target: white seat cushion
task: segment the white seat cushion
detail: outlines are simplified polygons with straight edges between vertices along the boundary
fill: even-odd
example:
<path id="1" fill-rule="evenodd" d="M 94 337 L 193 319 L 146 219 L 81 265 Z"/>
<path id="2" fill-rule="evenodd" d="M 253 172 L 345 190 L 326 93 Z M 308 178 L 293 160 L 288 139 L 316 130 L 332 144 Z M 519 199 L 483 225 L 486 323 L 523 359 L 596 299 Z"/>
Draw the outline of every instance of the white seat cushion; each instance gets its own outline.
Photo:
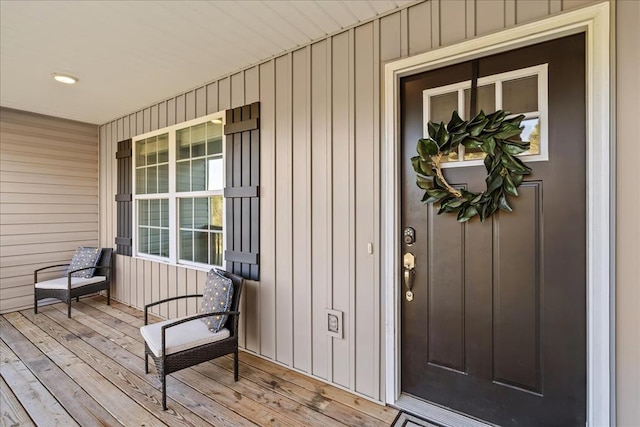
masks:
<path id="1" fill-rule="evenodd" d="M 39 289 L 67 289 L 68 281 L 67 277 L 58 278 L 49 280 L 36 283 L 35 287 Z M 106 276 L 94 276 L 89 278 L 71 277 L 71 288 L 76 288 L 87 285 L 104 281 L 106 280 Z"/>
<path id="2" fill-rule="evenodd" d="M 209 330 L 206 324 L 199 319 L 192 321 L 186 322 L 170 328 L 166 330 L 166 345 L 167 355 L 205 344 L 222 340 L 230 336 L 230 331 L 224 328 L 215 333 Z M 180 319 L 172 319 L 140 327 L 140 331 L 148 346 L 156 357 L 162 356 L 162 340 L 161 329 L 163 325 L 174 322 Z"/>

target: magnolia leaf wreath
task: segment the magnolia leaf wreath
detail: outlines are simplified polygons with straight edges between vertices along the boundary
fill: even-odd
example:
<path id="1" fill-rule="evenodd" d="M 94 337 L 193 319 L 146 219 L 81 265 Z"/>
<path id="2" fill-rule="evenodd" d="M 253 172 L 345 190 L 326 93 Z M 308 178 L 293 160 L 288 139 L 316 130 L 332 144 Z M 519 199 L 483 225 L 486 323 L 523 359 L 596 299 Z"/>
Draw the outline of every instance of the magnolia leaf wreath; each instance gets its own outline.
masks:
<path id="1" fill-rule="evenodd" d="M 430 121 L 428 125 L 429 138 L 419 139 L 417 146 L 418 155 L 411 158 L 412 164 L 417 176 L 417 185 L 426 192 L 422 199 L 423 204 L 440 202 L 439 214 L 446 212 L 457 213 L 458 221 L 465 222 L 477 215 L 483 221 L 499 209 L 508 212 L 513 211 L 507 200 L 507 194 L 518 196 L 517 188 L 522 182 L 523 176 L 531 173 L 531 169 L 515 156 L 529 149 L 530 143 L 519 139 L 521 131 L 520 123 L 524 118 L 523 114 L 512 118 L 506 118 L 510 113 L 500 110 L 486 116 L 483 111 L 469 121 L 465 121 L 460 118 L 457 111 L 453 112 L 452 117 L 447 125 Z M 467 148 L 480 148 L 486 155 L 484 162 L 487 171 L 486 190 L 481 193 L 475 193 L 462 189 L 452 188 L 443 175 L 441 167 L 442 158 L 452 152 L 457 152 L 460 143 Z"/>

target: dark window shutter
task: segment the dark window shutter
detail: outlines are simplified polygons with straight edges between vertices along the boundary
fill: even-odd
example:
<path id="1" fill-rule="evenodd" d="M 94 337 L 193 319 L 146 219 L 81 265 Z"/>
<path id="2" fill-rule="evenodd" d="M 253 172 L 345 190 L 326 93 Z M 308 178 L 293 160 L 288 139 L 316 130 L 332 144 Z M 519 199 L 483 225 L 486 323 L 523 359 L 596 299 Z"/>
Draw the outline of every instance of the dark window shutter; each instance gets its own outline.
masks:
<path id="1" fill-rule="evenodd" d="M 224 132 L 226 136 L 225 153 L 226 185 L 224 192 L 226 207 L 226 248 L 225 253 L 226 269 L 247 279 L 259 280 L 259 227 L 260 223 L 259 210 L 259 182 L 260 142 L 259 119 L 259 102 L 226 111 L 226 121 Z"/>
<path id="2" fill-rule="evenodd" d="M 117 164 L 117 193 L 115 197 L 117 212 L 117 232 L 115 240 L 117 254 L 128 256 L 132 256 L 132 156 L 132 139 L 117 142 L 117 150 L 116 154 Z"/>

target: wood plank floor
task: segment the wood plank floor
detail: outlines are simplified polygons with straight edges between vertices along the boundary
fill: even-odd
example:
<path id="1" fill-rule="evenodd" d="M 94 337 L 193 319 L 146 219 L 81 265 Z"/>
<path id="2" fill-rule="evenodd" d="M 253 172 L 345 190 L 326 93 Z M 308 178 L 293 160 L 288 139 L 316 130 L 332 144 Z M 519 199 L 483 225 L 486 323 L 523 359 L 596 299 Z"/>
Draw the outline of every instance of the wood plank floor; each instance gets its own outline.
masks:
<path id="1" fill-rule="evenodd" d="M 337 426 L 390 426 L 398 411 L 374 403 L 246 352 L 240 352 L 240 381 L 233 382 L 233 359 L 227 356 L 169 375 L 167 382 L 168 411 L 162 411 L 160 383 L 152 366 L 149 374 L 144 374 L 144 345 L 139 330 L 143 323 L 143 312 L 116 302 L 107 307 L 105 297 L 97 296 L 73 302 L 72 319 L 66 318 L 66 305 L 56 304 L 40 308 L 37 316 L 30 310 L 0 315 L 0 426 L 7 426 L 229 426 Z"/>

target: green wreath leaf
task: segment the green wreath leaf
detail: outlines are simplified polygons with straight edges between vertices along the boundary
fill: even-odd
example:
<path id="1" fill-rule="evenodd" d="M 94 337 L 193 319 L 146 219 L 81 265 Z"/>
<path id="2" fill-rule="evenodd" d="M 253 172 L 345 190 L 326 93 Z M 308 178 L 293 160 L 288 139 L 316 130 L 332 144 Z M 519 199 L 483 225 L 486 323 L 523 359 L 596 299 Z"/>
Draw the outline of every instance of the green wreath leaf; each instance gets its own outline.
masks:
<path id="1" fill-rule="evenodd" d="M 508 118 L 509 112 L 500 110 L 487 115 L 482 111 L 469 121 L 464 121 L 455 110 L 447 125 L 430 121 L 427 125 L 428 137 L 419 139 L 416 150 L 418 155 L 411 158 L 413 168 L 417 175 L 416 184 L 425 191 L 422 198 L 423 203 L 440 203 L 438 214 L 447 213 L 457 213 L 457 220 L 464 223 L 477 215 L 482 222 L 498 210 L 509 212 L 513 211 L 507 200 L 507 195 L 518 196 L 517 187 L 522 183 L 524 175 L 531 174 L 531 169 L 515 156 L 528 150 L 530 145 L 528 141 L 522 141 L 518 138 L 522 130 L 521 125 L 524 115 Z M 451 152 L 456 152 L 461 144 L 468 148 L 479 148 L 486 154 L 484 165 L 487 172 L 485 192 L 477 193 L 452 187 L 445 179 L 440 166 L 443 158 Z"/>
<path id="2" fill-rule="evenodd" d="M 432 189 L 434 185 L 434 181 L 425 178 L 418 175 L 416 179 L 416 182 L 419 188 L 426 190 L 428 189 Z"/>

